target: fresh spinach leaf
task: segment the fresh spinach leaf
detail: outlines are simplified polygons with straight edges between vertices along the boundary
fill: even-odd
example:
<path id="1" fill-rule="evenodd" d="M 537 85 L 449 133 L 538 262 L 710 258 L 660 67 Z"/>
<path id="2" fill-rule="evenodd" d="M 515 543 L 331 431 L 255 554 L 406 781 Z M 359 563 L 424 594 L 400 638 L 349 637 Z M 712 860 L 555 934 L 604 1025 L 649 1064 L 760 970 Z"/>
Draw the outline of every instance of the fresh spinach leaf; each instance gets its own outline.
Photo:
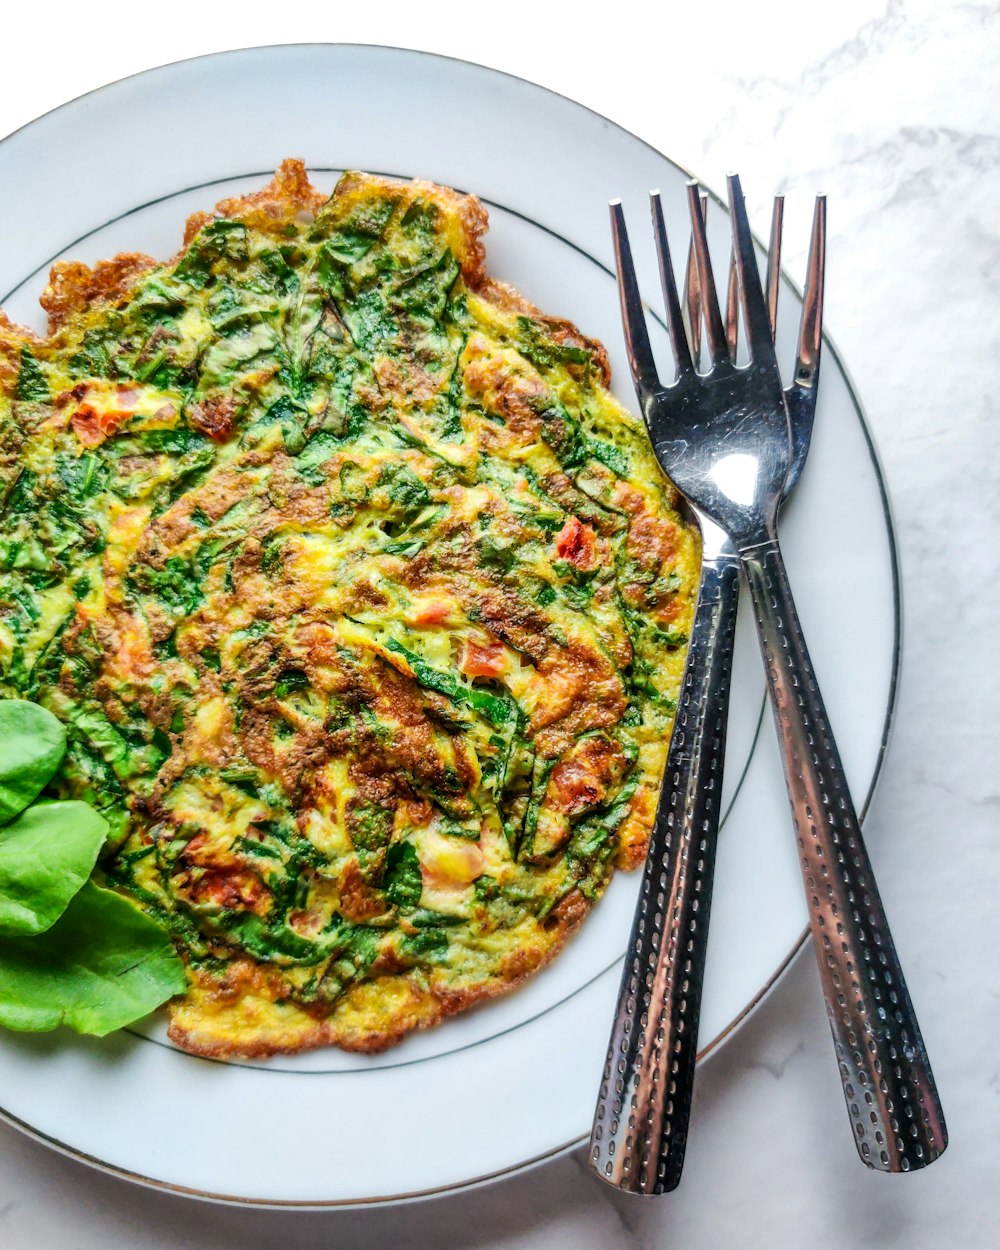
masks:
<path id="1" fill-rule="evenodd" d="M 37 934 L 48 930 L 58 919 L 89 876 L 108 834 L 108 824 L 93 808 L 79 800 L 35 804 L 0 831 L 0 935 L 16 937 Z"/>
<path id="2" fill-rule="evenodd" d="M 28 701 L 12 699 L 0 702 L 0 824 L 9 821 L 31 803 L 55 774 L 66 748 L 66 731 L 62 723 L 46 709 Z"/>
<path id="3" fill-rule="evenodd" d="M 0 938 L 0 1024 L 15 1030 L 51 1030 L 63 1023 L 78 1032 L 103 1036 L 145 1015 L 186 987 L 184 968 L 164 929 L 125 898 L 88 880 L 61 917 L 47 932 L 28 938 Z"/>

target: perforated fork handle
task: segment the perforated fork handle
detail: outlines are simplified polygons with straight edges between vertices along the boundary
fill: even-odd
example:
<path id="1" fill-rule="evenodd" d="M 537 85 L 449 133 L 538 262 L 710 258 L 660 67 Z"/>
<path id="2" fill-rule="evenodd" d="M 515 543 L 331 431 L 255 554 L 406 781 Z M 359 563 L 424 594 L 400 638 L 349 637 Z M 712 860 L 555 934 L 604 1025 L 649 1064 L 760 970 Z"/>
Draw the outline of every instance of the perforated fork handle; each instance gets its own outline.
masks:
<path id="1" fill-rule="evenodd" d="M 672 1190 L 679 1181 L 686 1147 L 720 807 L 731 667 L 739 589 L 739 559 L 727 541 L 723 553 L 704 562 L 685 670 L 654 828 L 646 861 L 591 1138 L 590 1164 L 601 1178 L 628 1192 L 650 1194 Z"/>
<path id="2" fill-rule="evenodd" d="M 837 749 L 803 637 L 777 540 L 740 550 L 752 601 L 782 755 L 816 953 L 855 1143 L 864 1163 L 875 1170 L 898 1172 L 926 1167 L 946 1149 L 947 1133 L 936 1086 L 879 895 Z"/>

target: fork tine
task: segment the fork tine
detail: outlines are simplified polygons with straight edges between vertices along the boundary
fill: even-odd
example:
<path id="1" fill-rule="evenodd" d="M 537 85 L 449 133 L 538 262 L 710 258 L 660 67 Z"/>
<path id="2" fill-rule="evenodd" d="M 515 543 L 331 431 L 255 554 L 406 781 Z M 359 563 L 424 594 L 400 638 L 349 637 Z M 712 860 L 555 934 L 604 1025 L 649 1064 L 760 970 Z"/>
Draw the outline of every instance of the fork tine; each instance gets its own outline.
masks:
<path id="1" fill-rule="evenodd" d="M 821 348 L 825 260 L 826 196 L 818 196 L 816 201 L 800 324 L 798 350 L 792 382 L 785 391 L 786 405 L 790 420 L 791 454 L 783 497 L 787 497 L 794 488 L 803 470 L 810 446 L 817 398 Z"/>
<path id="2" fill-rule="evenodd" d="M 780 279 L 780 266 L 782 239 L 784 198 L 783 194 L 777 194 L 773 201 L 765 285 L 768 316 L 771 328 L 772 343 L 775 340 Z"/>
<path id="3" fill-rule="evenodd" d="M 662 290 L 666 311 L 668 328 L 678 376 L 694 371 L 694 365 L 686 334 L 671 261 L 660 192 L 650 192 L 651 209 Z"/>
<path id="4" fill-rule="evenodd" d="M 725 320 L 725 332 L 731 358 L 735 364 L 737 358 L 739 339 L 738 284 L 735 250 L 731 249 L 728 275 Z"/>
<path id="5" fill-rule="evenodd" d="M 784 199 L 783 194 L 777 194 L 773 202 L 766 274 L 765 288 L 772 343 L 775 341 L 779 293 Z M 732 359 L 736 362 L 739 339 L 738 286 L 735 249 L 731 250 L 727 292 L 726 319 L 726 333 Z"/>
<path id="6" fill-rule="evenodd" d="M 744 319 L 750 345 L 751 357 L 755 362 L 774 361 L 774 350 L 764 297 L 760 281 L 744 199 L 738 175 L 732 174 L 727 176 L 732 227 Z"/>
<path id="7" fill-rule="evenodd" d="M 700 286 L 697 273 L 694 240 L 693 234 L 689 241 L 685 274 L 685 287 L 682 311 L 685 327 L 696 367 L 700 360 L 702 335 L 702 307 Z M 708 194 L 704 192 L 699 195 L 702 218 L 707 221 Z"/>
<path id="8" fill-rule="evenodd" d="M 610 202 L 610 214 L 623 325 L 628 357 L 634 383 L 641 397 L 659 388 L 659 382 L 641 302 L 621 201 L 617 199 Z"/>
<path id="9" fill-rule="evenodd" d="M 697 184 L 692 180 L 687 185 L 692 231 L 700 291 L 710 354 L 713 366 L 729 361 L 725 332 L 715 287 L 708 248 L 705 221 L 701 211 Z"/>
<path id="10" fill-rule="evenodd" d="M 793 384 L 810 392 L 811 402 L 815 403 L 816 386 L 819 370 L 822 341 L 822 326 L 824 291 L 826 239 L 826 195 L 816 197 L 807 269 L 807 274 L 799 332 L 798 349 Z"/>

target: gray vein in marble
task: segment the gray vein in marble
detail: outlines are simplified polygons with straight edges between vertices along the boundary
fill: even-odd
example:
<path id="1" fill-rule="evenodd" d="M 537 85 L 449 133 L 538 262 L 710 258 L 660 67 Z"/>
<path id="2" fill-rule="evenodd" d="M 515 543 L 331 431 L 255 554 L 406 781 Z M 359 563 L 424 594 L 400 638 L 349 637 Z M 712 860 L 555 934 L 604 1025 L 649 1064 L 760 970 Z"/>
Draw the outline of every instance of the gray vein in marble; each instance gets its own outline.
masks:
<path id="1" fill-rule="evenodd" d="M 776 1080 L 781 1080 L 789 1064 L 804 1051 L 804 1042 L 800 1041 L 783 1059 L 776 1062 L 772 1062 L 762 1059 L 752 1061 L 747 1063 L 747 1069 L 759 1069 L 765 1071 Z"/>
<path id="2" fill-rule="evenodd" d="M 976 18 L 984 24 L 996 18 L 996 8 L 995 4 L 978 5 L 969 3 L 959 3 L 954 5 L 955 11 L 969 17 Z"/>
<path id="3" fill-rule="evenodd" d="M 756 100 L 767 90 L 779 92 L 790 99 L 777 107 L 772 118 L 772 133 L 777 134 L 790 111 L 798 105 L 804 95 L 812 95 L 821 89 L 834 74 L 855 68 L 870 58 L 872 52 L 884 47 L 887 39 L 903 26 L 903 0 L 888 0 L 884 12 L 868 22 L 853 36 L 788 77 L 733 75 L 725 75 L 723 80 L 741 96 Z M 738 106 L 734 106 L 706 137 L 708 144 L 729 133 L 738 116 Z"/>
<path id="4" fill-rule="evenodd" d="M 586 1184 L 593 1189 L 594 1195 L 600 1198 L 618 1221 L 620 1232 L 625 1236 L 627 1244 L 639 1250 L 645 1250 L 645 1243 L 634 1240 L 641 1234 L 638 1225 L 643 1199 L 619 1193 L 595 1176 L 589 1166 L 586 1149 L 580 1149 L 571 1155 L 572 1161 L 584 1178 Z"/>
<path id="5" fill-rule="evenodd" d="M 617 1217 L 624 1240 L 621 1244 L 637 1250 L 651 1250 L 655 1243 L 655 1231 L 650 1239 L 644 1226 L 653 1223 L 649 1217 L 648 1206 L 651 1201 L 669 1201 L 669 1198 L 651 1199 L 632 1196 L 613 1195 L 607 1204 Z"/>
<path id="6" fill-rule="evenodd" d="M 914 784 L 929 787 L 943 792 L 956 801 L 966 803 L 976 807 L 987 807 L 1000 806 L 1000 794 L 990 792 L 981 796 L 972 795 L 946 783 L 938 778 L 931 777 L 922 771 L 918 771 L 914 776 Z"/>
<path id="7" fill-rule="evenodd" d="M 846 70 L 857 68 L 869 59 L 873 53 L 884 49 L 890 40 L 905 27 L 904 0 L 887 0 L 886 8 L 882 14 L 871 19 L 851 37 L 788 78 L 764 77 L 732 77 L 731 82 L 746 92 L 753 93 L 765 86 L 773 86 L 799 94 L 821 89 L 827 79 Z"/>

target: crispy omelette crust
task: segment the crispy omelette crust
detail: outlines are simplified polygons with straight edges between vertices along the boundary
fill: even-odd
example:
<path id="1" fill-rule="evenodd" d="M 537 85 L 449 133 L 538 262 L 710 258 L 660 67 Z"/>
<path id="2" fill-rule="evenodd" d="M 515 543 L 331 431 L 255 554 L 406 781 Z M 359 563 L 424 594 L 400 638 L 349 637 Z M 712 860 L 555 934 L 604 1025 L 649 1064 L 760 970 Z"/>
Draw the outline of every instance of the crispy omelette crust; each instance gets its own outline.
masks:
<path id="1" fill-rule="evenodd" d="M 552 958 L 604 889 L 614 867 L 640 863 L 655 811 L 697 581 L 698 547 L 639 427 L 611 396 L 604 348 L 485 274 L 486 211 L 476 199 L 433 184 L 346 173 L 329 200 L 312 186 L 300 161 L 285 161 L 269 186 L 189 219 L 181 252 L 166 264 L 138 254 L 54 266 L 43 298 L 50 329 L 44 340 L 0 318 L 0 691 L 40 700 L 66 722 L 70 746 L 57 789 L 99 805 L 114 829 L 101 872 L 168 926 L 189 967 L 189 992 L 170 1005 L 172 1039 L 197 1054 L 258 1056 L 324 1045 L 371 1052 L 515 986 Z"/>

